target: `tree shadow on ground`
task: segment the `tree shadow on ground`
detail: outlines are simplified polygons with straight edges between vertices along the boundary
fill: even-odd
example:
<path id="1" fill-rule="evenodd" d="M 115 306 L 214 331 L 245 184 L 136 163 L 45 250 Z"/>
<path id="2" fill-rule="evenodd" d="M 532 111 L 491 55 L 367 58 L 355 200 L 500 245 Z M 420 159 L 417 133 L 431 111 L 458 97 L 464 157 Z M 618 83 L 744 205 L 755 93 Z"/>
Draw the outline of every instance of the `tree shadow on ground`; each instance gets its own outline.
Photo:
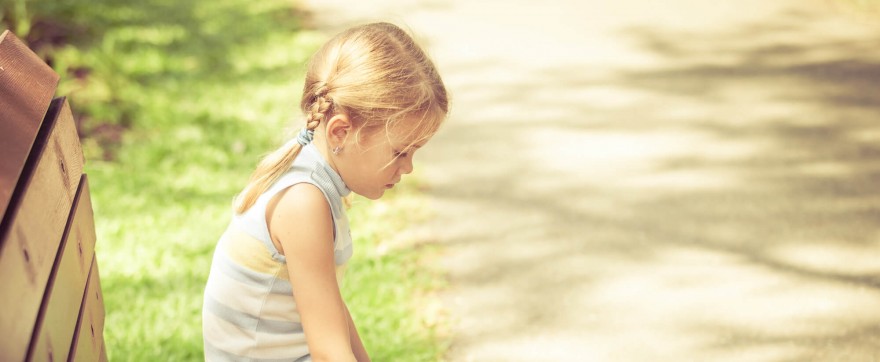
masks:
<path id="1" fill-rule="evenodd" d="M 566 239 L 556 251 L 525 257 L 518 253 L 493 269 L 475 268 L 453 273 L 454 281 L 467 287 L 488 287 L 499 280 L 517 280 L 519 288 L 507 291 L 511 303 L 484 307 L 560 319 L 570 317 L 569 308 L 548 308 L 547 284 L 569 285 L 590 290 L 597 279 L 574 270 L 550 280 L 542 272 L 548 265 L 578 254 L 586 261 L 646 262 L 663 258 L 670 249 L 689 248 L 727 255 L 769 275 L 799 283 L 862 291 L 876 298 L 880 290 L 880 264 L 868 257 L 877 253 L 880 234 L 880 95 L 875 89 L 880 80 L 879 37 L 824 32 L 822 13 L 788 12 L 736 29 L 715 33 L 685 33 L 654 28 L 625 28 L 620 35 L 659 59 L 658 66 L 626 69 L 607 76 L 584 75 L 570 67 L 548 70 L 525 80 L 487 91 L 484 83 L 462 87 L 456 97 L 480 99 L 474 103 L 515 105 L 526 112 L 517 118 L 487 119 L 486 124 L 449 125 L 450 141 L 439 141 L 447 169 L 456 169 L 454 160 L 469 159 L 469 166 L 449 177 L 455 184 L 441 184 L 431 192 L 439 199 L 451 199 L 499 210 L 528 210 L 532 216 L 513 220 L 501 230 L 486 231 L 478 227 L 453 232 L 452 242 L 498 244 L 499 255 L 516 245 L 539 248 L 540 240 Z M 834 317 L 855 312 L 838 310 L 809 333 L 768 331 L 761 326 L 738 328 L 719 320 L 691 326 L 700 333 L 732 336 L 727 342 L 702 347 L 735 350 L 779 343 L 798 346 L 783 360 L 828 359 L 844 356 L 860 359 L 876 352 L 878 316 L 869 313 L 861 320 Z M 506 335 L 529 327 L 528 319 L 489 322 L 475 335 Z M 557 181 L 528 175 L 546 170 L 533 162 L 556 162 L 553 158 L 568 160 L 570 169 L 592 169 L 585 172 L 559 172 Z M 624 95 L 621 106 L 598 104 L 590 99 L 564 96 L 592 89 Z M 621 136 L 613 146 L 631 150 L 647 147 L 643 155 L 602 148 L 605 135 Z M 660 134 L 673 140 L 663 144 L 676 150 L 654 149 L 639 143 Z M 459 70 L 479 79 L 479 73 L 498 64 L 468 64 Z M 807 314 L 786 321 L 793 323 L 815 323 Z M 603 155 L 610 152 L 632 156 L 622 160 Z M 559 117 L 542 117 L 547 109 L 554 110 Z M 520 237 L 529 231 L 544 228 L 546 232 Z M 517 162 L 494 161 L 517 156 Z"/>

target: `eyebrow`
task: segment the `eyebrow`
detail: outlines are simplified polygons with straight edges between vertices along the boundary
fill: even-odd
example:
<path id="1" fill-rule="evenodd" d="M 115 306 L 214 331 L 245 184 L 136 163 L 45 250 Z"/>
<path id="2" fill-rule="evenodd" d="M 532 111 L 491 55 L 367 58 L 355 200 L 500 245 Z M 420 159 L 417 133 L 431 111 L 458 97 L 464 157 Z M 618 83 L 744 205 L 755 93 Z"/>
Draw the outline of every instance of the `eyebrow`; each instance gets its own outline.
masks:
<path id="1" fill-rule="evenodd" d="M 400 147 L 398 148 L 406 150 L 414 149 L 418 149 L 424 146 L 424 144 L 414 144 L 410 145 L 403 145 Z"/>

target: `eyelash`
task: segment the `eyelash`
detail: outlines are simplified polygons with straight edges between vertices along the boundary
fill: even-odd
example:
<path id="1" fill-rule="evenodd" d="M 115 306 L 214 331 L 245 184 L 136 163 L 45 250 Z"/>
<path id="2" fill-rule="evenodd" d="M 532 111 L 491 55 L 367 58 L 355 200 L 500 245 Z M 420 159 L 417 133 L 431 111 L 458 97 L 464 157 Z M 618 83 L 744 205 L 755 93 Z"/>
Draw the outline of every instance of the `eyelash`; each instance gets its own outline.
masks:
<path id="1" fill-rule="evenodd" d="M 407 157 L 408 153 L 396 151 L 394 153 L 395 158 L 396 157 Z"/>

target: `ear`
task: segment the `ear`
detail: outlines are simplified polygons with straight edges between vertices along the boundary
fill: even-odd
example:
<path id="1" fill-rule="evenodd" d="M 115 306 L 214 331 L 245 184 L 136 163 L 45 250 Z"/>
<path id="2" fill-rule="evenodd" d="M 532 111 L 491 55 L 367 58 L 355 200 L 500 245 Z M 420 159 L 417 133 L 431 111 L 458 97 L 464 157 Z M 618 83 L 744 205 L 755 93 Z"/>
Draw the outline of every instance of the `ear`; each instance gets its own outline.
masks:
<path id="1" fill-rule="evenodd" d="M 340 113 L 333 116 L 327 123 L 326 128 L 328 144 L 332 147 L 335 147 L 344 144 L 352 130 L 352 124 L 348 116 L 342 113 Z"/>

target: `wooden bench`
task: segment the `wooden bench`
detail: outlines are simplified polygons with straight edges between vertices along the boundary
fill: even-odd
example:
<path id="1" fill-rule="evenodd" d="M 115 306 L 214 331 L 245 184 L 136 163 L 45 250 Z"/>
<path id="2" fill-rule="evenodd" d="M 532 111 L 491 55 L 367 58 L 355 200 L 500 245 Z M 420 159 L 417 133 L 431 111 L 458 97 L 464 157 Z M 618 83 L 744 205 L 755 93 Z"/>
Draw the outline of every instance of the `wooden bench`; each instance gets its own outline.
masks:
<path id="1" fill-rule="evenodd" d="M 59 76 L 10 31 L 4 31 L 0 37 L 0 163 L 0 289 L 0 361 L 106 361 L 103 337 L 104 308 L 94 249 L 96 238 L 87 176 L 83 172 L 84 159 L 76 128 L 67 100 L 62 97 L 53 99 Z"/>

